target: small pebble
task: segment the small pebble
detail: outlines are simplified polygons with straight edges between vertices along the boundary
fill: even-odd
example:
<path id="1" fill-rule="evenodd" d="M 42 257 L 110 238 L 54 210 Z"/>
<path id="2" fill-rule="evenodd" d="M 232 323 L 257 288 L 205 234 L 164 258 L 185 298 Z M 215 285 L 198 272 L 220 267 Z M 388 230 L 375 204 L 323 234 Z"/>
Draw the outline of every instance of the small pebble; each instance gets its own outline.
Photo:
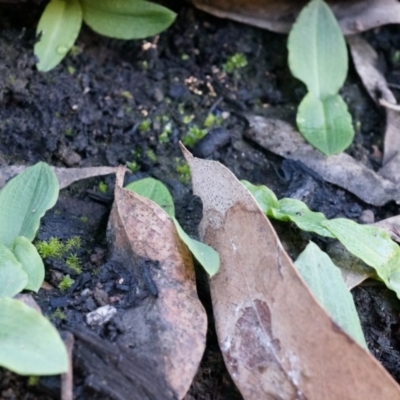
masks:
<path id="1" fill-rule="evenodd" d="M 101 326 L 108 322 L 117 312 L 117 309 L 114 307 L 109 305 L 105 305 L 107 306 L 100 307 L 86 315 L 86 321 L 89 326 Z"/>
<path id="2" fill-rule="evenodd" d="M 227 144 L 230 139 L 230 134 L 228 130 L 221 127 L 211 129 L 193 148 L 193 153 L 196 157 L 205 158 L 209 157 L 216 151 Z"/>
<path id="3" fill-rule="evenodd" d="M 375 219 L 374 214 L 372 210 L 367 209 L 362 212 L 360 217 L 359 218 L 360 223 L 365 224 L 371 224 L 375 222 Z"/>

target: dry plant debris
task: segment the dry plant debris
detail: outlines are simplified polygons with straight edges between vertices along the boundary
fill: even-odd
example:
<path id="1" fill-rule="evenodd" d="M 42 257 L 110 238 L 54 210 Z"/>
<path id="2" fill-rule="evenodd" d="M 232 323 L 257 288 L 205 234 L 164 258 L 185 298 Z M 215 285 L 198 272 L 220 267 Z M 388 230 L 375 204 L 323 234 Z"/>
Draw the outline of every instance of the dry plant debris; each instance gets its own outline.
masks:
<path id="1" fill-rule="evenodd" d="M 221 259 L 221 271 L 210 279 L 210 284 L 217 334 L 225 362 L 232 377 L 245 399 L 279 398 L 286 399 L 298 398 L 321 399 L 400 399 L 400 390 L 396 383 L 373 357 L 354 342 L 332 321 L 310 293 L 281 244 L 271 224 L 261 211 L 253 198 L 228 169 L 216 162 L 197 159 L 184 149 L 185 156 L 191 168 L 194 193 L 201 197 L 203 204 L 203 217 L 200 227 L 200 234 L 204 242 L 218 249 Z"/>
<path id="2" fill-rule="evenodd" d="M 194 5 L 200 9 L 222 18 L 227 18 L 258 27 L 281 33 L 286 33 L 290 30 L 291 26 L 300 10 L 306 3 L 306 1 L 290 0 L 190 0 Z M 353 34 L 377 27 L 382 25 L 400 23 L 400 4 L 395 0 L 341 0 L 339 1 L 327 1 L 331 7 L 337 18 L 344 34 Z"/>
<path id="3" fill-rule="evenodd" d="M 149 363 L 155 366 L 154 379 L 160 376 L 167 384 L 173 398 L 182 399 L 189 388 L 200 363 L 205 347 L 207 320 L 205 311 L 197 296 L 192 258 L 189 251 L 179 238 L 174 225 L 166 212 L 150 200 L 122 187 L 125 168 L 121 167 L 117 172 L 114 202 L 108 224 L 107 235 L 112 255 L 112 260 L 132 268 L 135 274 L 144 280 L 151 295 L 145 298 L 138 306 L 126 310 L 122 317 L 122 323 L 126 329 L 120 344 L 128 346 L 134 342 L 134 348 L 129 350 L 139 357 L 147 359 Z M 143 270 L 143 263 L 149 263 L 153 265 L 150 269 Z"/>

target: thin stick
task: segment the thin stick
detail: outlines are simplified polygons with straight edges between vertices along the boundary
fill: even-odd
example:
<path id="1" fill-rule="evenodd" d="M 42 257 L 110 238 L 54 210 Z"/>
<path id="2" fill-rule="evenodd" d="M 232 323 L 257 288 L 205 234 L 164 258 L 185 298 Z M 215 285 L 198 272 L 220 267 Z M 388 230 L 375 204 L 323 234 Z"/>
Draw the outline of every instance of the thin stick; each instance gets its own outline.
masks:
<path id="1" fill-rule="evenodd" d="M 72 356 L 74 344 L 74 336 L 69 332 L 65 332 L 64 337 L 64 343 L 66 347 L 68 356 L 68 362 L 69 366 L 67 372 L 61 375 L 61 400 L 73 400 L 73 375 Z"/>

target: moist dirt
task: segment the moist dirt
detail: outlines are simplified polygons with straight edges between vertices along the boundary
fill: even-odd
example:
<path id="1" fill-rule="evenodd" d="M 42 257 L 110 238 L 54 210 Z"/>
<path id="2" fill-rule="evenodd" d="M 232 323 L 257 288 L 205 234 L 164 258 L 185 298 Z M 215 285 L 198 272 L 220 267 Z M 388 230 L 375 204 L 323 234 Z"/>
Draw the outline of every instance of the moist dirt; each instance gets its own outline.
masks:
<path id="1" fill-rule="evenodd" d="M 188 133 L 209 132 L 202 142 L 191 148 L 197 156 L 221 161 L 239 178 L 267 185 L 280 197 L 296 197 L 306 202 L 311 209 L 323 212 L 329 218 L 342 216 L 358 220 L 365 210 L 371 210 L 377 220 L 398 214 L 398 207 L 393 203 L 381 208 L 371 207 L 339 188 L 321 181 L 295 162 L 282 160 L 242 138 L 247 126 L 243 114 L 250 113 L 279 118 L 294 123 L 296 107 L 306 92 L 304 86 L 290 75 L 287 64 L 286 37 L 233 22 L 212 17 L 185 4 L 174 5 L 179 17 L 172 27 L 158 37 L 140 41 L 120 41 L 101 37 L 84 26 L 73 49 L 60 66 L 46 74 L 36 71 L 33 51 L 35 28 L 43 5 L 21 4 L 0 4 L 0 165 L 27 164 L 44 161 L 56 166 L 77 167 L 127 164 L 134 171 L 126 177 L 126 182 L 149 176 L 160 179 L 168 186 L 175 200 L 177 219 L 190 235 L 197 237 L 197 228 L 201 215 L 201 201 L 192 195 L 189 176 L 178 144 L 179 140 L 188 140 Z M 117 285 L 119 278 L 134 284 L 129 272 L 109 262 L 106 238 L 106 224 L 112 201 L 114 178 L 110 176 L 80 182 L 61 192 L 57 205 L 44 218 L 36 241 L 46 241 L 57 237 L 63 244 L 78 236 L 80 242 L 61 257 L 45 258 L 47 286 L 34 296 L 44 312 L 61 332 L 75 331 L 77 344 L 74 359 L 75 399 L 125 399 L 100 384 L 102 373 L 96 370 L 87 348 L 98 349 L 114 342 L 120 328 L 117 317 L 86 336 L 79 329 L 84 326 L 86 313 L 108 303 L 122 310 L 134 306 L 142 299 L 132 295 L 126 285 Z M 369 349 L 400 383 L 400 347 L 399 302 L 394 294 L 377 282 L 369 281 L 353 291 Z M 207 311 L 209 322 L 206 352 L 186 400 L 242 399 L 224 367 L 213 324 L 211 302 L 205 274 L 196 266 L 199 296 Z M 354 118 L 356 132 L 355 141 L 347 152 L 373 168 L 379 167 L 384 117 L 368 97 L 352 67 L 342 93 Z M 56 377 L 40 378 L 37 382 L 0 369 L 0 399 L 58 399 L 60 391 L 60 379 Z M 400 85 L 399 37 L 400 27 L 394 26 L 371 31 L 366 36 L 379 53 L 381 63 L 389 83 Z M 328 244 L 322 239 L 301 232 L 291 224 L 274 223 L 291 256 L 296 257 L 310 238 L 323 247 Z M 225 73 L 228 60 L 239 52 L 247 61 L 247 66 Z M 64 291 L 57 287 L 67 273 L 75 282 Z M 79 268 L 73 268 L 69 256 L 76 256 Z"/>

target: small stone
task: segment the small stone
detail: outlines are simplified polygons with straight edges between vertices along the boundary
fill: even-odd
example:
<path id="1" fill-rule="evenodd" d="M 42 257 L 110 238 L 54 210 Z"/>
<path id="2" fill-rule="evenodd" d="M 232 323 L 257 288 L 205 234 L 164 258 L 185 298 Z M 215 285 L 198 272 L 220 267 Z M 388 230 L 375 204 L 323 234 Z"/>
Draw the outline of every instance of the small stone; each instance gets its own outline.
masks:
<path id="1" fill-rule="evenodd" d="M 372 224 L 375 222 L 375 218 L 374 214 L 372 210 L 367 209 L 362 212 L 360 217 L 359 218 L 360 223 L 365 224 Z"/>
<path id="2" fill-rule="evenodd" d="M 227 144 L 230 140 L 230 134 L 228 130 L 222 127 L 221 127 L 211 129 L 194 147 L 193 152 L 194 155 L 200 158 L 206 158 L 212 155 L 216 151 Z"/>
<path id="3" fill-rule="evenodd" d="M 115 307 L 108 305 L 97 308 L 96 310 L 95 310 L 91 312 L 86 315 L 86 321 L 89 326 L 101 326 L 110 321 L 113 316 L 117 313 L 117 309 Z"/>

